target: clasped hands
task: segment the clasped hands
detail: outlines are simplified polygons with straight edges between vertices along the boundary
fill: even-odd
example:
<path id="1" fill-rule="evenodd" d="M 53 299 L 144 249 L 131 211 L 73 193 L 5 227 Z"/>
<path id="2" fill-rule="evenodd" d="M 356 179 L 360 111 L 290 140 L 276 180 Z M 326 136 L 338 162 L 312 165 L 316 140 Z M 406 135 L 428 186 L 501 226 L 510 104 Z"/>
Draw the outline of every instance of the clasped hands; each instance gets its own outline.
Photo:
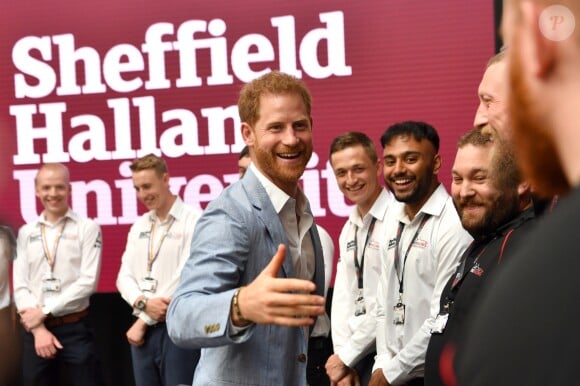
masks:
<path id="1" fill-rule="evenodd" d="M 147 301 L 145 312 L 149 317 L 158 322 L 162 322 L 165 321 L 167 310 L 171 299 L 167 297 L 156 297 L 154 298 L 149 298 Z M 126 335 L 128 342 L 132 345 L 137 347 L 143 345 L 145 341 L 144 339 L 148 326 L 143 319 L 137 318 L 131 327 L 127 330 Z"/>
<path id="2" fill-rule="evenodd" d="M 35 349 L 37 355 L 45 359 L 51 359 L 55 357 L 58 351 L 63 348 L 62 344 L 59 341 L 43 324 L 46 317 L 41 307 L 34 307 L 21 310 L 17 313 L 20 315 L 20 322 L 25 329 L 27 331 L 32 333 L 34 337 Z"/>

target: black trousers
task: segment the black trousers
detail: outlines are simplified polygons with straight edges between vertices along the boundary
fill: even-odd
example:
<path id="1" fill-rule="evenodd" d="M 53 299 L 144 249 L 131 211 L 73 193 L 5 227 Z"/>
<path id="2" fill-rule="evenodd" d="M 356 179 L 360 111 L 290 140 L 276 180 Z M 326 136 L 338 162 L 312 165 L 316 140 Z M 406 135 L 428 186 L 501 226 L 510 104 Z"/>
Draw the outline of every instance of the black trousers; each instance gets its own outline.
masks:
<path id="1" fill-rule="evenodd" d="M 312 337 L 309 339 L 308 350 L 307 375 L 307 382 L 309 386 L 330 386 L 330 381 L 326 373 L 325 365 L 327 360 L 333 354 L 332 341 L 330 337 Z"/>
<path id="2" fill-rule="evenodd" d="M 22 374 L 24 386 L 58 386 L 62 385 L 89 386 L 102 386 L 103 382 L 101 374 L 93 330 L 89 324 L 86 317 L 79 322 L 60 325 L 49 329 L 62 345 L 63 349 L 58 350 L 56 357 L 52 359 L 45 359 L 37 355 L 35 350 L 34 335 L 23 330 Z M 62 375 L 67 379 L 59 379 Z"/>
<path id="3" fill-rule="evenodd" d="M 372 352 L 361 359 L 354 367 L 357 372 L 359 376 L 360 380 L 362 386 L 367 386 L 370 380 L 372 374 L 372 370 L 374 363 L 374 359 L 376 355 L 376 352 Z"/>

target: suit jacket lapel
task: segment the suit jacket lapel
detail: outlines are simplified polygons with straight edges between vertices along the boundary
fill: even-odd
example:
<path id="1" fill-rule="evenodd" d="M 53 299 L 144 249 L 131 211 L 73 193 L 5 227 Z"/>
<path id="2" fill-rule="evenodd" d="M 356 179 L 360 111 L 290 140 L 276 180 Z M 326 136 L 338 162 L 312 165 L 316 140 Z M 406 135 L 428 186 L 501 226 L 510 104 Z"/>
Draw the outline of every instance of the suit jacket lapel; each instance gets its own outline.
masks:
<path id="1" fill-rule="evenodd" d="M 314 248 L 315 256 L 315 265 L 314 282 L 316 285 L 316 293 L 319 295 L 324 296 L 324 286 L 325 280 L 324 259 L 323 252 L 316 224 L 314 222 L 310 229 L 310 233 L 312 240 Z"/>
<path id="2" fill-rule="evenodd" d="M 289 245 L 284 229 L 268 195 L 263 186 L 250 168 L 242 180 L 247 195 L 250 202 L 256 210 L 256 214 L 259 220 L 264 224 L 266 231 L 272 239 L 276 249 L 272 253 L 272 257 L 276 251 L 279 244 Z M 282 276 L 289 277 L 295 277 L 295 273 L 289 248 L 286 248 L 286 257 L 282 266 Z"/>

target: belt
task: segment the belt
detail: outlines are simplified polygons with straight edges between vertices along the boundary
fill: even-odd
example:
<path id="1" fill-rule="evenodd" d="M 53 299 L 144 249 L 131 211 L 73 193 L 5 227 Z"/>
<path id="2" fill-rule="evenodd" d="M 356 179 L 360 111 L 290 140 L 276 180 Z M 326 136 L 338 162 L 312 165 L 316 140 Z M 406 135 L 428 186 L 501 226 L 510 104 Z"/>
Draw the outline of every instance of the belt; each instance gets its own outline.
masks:
<path id="1" fill-rule="evenodd" d="M 88 315 L 89 313 L 88 309 L 84 309 L 84 310 L 77 312 L 57 317 L 49 316 L 45 319 L 44 324 L 47 328 L 51 328 L 59 326 L 66 324 L 74 323 L 78 322 Z"/>

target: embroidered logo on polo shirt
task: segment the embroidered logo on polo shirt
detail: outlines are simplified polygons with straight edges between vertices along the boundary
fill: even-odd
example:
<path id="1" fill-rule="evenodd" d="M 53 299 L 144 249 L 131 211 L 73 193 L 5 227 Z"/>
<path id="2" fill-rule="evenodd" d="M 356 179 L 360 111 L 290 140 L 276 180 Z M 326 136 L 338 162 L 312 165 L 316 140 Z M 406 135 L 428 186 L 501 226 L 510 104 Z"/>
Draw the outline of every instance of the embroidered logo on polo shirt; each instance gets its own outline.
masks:
<path id="1" fill-rule="evenodd" d="M 427 248 L 429 243 L 428 242 L 427 240 L 417 239 L 413 244 L 414 247 L 424 248 L 423 249 Z"/>
<path id="2" fill-rule="evenodd" d="M 352 240 L 348 242 L 346 246 L 347 251 L 349 251 L 355 248 L 355 242 L 356 241 Z"/>
<path id="3" fill-rule="evenodd" d="M 151 232 L 149 231 L 142 231 L 141 233 L 140 231 L 138 238 L 141 239 L 148 239 L 150 236 Z"/>
<path id="4" fill-rule="evenodd" d="M 484 273 L 484 269 L 480 267 L 479 263 L 477 263 L 471 268 L 470 273 L 471 273 L 479 277 L 481 277 Z"/>
<path id="5" fill-rule="evenodd" d="M 42 241 L 42 237 L 39 233 L 38 235 L 30 235 L 29 238 L 29 243 L 36 242 Z"/>
<path id="6" fill-rule="evenodd" d="M 101 248 L 102 246 L 102 241 L 101 232 L 99 232 L 99 233 L 96 240 L 95 239 L 94 248 Z"/>

